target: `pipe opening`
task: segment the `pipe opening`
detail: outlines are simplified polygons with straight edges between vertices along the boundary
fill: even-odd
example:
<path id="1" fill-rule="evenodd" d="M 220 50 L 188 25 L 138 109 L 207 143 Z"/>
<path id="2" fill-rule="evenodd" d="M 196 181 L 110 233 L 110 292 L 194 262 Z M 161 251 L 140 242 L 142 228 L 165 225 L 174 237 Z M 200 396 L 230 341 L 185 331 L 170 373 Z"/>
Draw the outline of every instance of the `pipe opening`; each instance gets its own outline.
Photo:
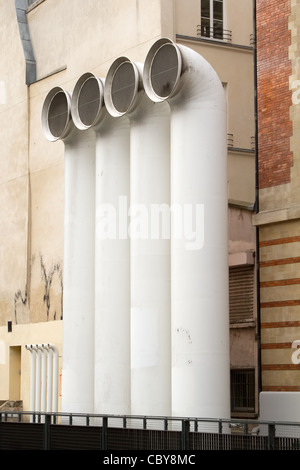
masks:
<path id="1" fill-rule="evenodd" d="M 169 96 L 172 92 L 177 80 L 178 64 L 178 59 L 176 51 L 172 45 L 167 44 L 167 45 L 161 47 L 157 52 L 152 62 L 151 71 L 151 82 L 154 92 L 160 97 L 165 98 Z"/>
<path id="2" fill-rule="evenodd" d="M 181 56 L 179 51 L 175 44 L 170 39 L 159 39 L 152 47 L 149 51 L 145 61 L 144 73 L 143 77 L 144 81 L 145 90 L 151 100 L 158 101 L 163 101 L 172 95 L 176 88 L 181 72 Z"/>
<path id="3" fill-rule="evenodd" d="M 74 88 L 72 96 L 72 115 L 74 123 L 78 129 L 86 129 L 96 124 L 100 118 L 103 102 L 103 86 L 101 80 L 92 74 L 88 73 L 80 77 Z"/>
<path id="4" fill-rule="evenodd" d="M 138 89 L 138 83 L 139 81 L 138 72 L 134 64 L 126 58 L 120 58 L 114 62 L 108 72 L 106 80 L 104 97 L 108 112 L 114 116 L 119 116 L 123 115 L 131 110 L 135 103 Z"/>
<path id="5" fill-rule="evenodd" d="M 53 141 L 65 137 L 68 131 L 71 120 L 70 111 L 70 98 L 68 94 L 62 89 L 60 87 L 56 87 L 49 92 L 44 102 L 42 113 L 42 124 L 44 133 L 48 140 Z"/>
<path id="6" fill-rule="evenodd" d="M 53 98 L 48 111 L 48 117 L 49 129 L 53 136 L 58 138 L 63 132 L 67 123 L 68 119 L 68 106 L 64 92 L 58 92 Z"/>

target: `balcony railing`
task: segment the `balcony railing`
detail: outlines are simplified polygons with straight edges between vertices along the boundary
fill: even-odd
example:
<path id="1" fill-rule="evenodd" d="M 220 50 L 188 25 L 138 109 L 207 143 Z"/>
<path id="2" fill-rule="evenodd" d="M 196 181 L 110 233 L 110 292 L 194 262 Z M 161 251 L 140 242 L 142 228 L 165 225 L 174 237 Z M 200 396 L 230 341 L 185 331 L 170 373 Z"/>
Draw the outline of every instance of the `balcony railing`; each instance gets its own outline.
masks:
<path id="1" fill-rule="evenodd" d="M 236 420 L 139 416 L 76 414 L 65 414 L 57 413 L 53 414 L 17 412 L 1 412 L 0 417 L 0 450 L 75 450 L 157 450 L 164 449 L 181 451 L 211 450 L 300 450 L 300 423 L 284 422 L 265 422 L 254 420 Z"/>
<path id="2" fill-rule="evenodd" d="M 232 30 L 222 29 L 218 27 L 217 28 L 199 25 L 197 25 L 197 36 L 200 36 L 204 38 L 222 41 L 227 42 L 231 42 L 232 40 Z"/>

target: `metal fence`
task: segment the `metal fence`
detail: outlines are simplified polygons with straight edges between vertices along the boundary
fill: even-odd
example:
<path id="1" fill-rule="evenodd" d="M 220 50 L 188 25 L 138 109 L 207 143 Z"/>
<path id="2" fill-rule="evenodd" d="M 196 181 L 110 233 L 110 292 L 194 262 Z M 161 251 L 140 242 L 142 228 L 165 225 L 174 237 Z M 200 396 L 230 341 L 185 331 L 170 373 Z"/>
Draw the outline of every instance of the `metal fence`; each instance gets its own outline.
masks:
<path id="1" fill-rule="evenodd" d="M 1 412 L 0 417 L 0 450 L 121 450 L 126 451 L 139 450 L 172 451 L 229 450 L 300 450 L 300 423 L 261 422 L 252 420 L 228 420 L 188 418 L 127 416 L 80 414 L 52 414 L 17 412 Z"/>

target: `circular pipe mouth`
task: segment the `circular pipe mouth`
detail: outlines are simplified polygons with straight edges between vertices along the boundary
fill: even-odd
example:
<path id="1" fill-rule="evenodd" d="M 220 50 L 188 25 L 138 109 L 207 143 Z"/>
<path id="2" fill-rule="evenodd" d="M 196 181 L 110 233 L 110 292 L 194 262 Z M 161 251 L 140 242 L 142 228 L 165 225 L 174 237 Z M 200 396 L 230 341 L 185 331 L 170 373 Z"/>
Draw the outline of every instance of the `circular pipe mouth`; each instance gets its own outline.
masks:
<path id="1" fill-rule="evenodd" d="M 180 50 L 173 41 L 167 38 L 162 38 L 155 42 L 149 51 L 146 57 L 143 73 L 143 80 L 145 91 L 150 99 L 156 102 L 160 102 L 165 100 L 174 95 L 182 72 L 182 60 Z"/>
<path id="2" fill-rule="evenodd" d="M 138 92 L 140 89 L 140 83 L 141 81 L 139 71 L 136 65 L 127 58 L 125 57 L 120 57 L 114 61 L 109 70 L 106 77 L 104 91 L 104 99 L 107 110 L 114 117 L 122 116 L 133 110 L 137 102 Z"/>
<path id="3" fill-rule="evenodd" d="M 45 99 L 42 110 L 42 126 L 44 134 L 49 141 L 54 141 L 65 138 L 70 130 L 72 121 L 71 118 L 71 98 L 68 92 L 67 92 L 60 87 L 54 87 L 48 94 Z"/>
<path id="4" fill-rule="evenodd" d="M 85 130 L 96 125 L 100 121 L 102 114 L 101 112 L 103 108 L 103 96 L 104 88 L 101 79 L 90 73 L 85 73 L 80 77 L 75 85 L 72 95 L 71 102 L 71 112 L 74 124 L 79 130 Z"/>

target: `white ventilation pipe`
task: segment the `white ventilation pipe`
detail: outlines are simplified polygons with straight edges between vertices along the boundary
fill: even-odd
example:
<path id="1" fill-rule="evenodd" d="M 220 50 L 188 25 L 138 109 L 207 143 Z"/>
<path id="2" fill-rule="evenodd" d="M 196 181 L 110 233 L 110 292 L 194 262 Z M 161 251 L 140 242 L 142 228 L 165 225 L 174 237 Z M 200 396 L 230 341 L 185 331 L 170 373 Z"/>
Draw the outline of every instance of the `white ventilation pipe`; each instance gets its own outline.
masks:
<path id="1" fill-rule="evenodd" d="M 52 409 L 52 393 L 53 373 L 53 356 L 52 352 L 48 346 L 47 344 L 43 344 L 43 346 L 47 352 L 47 392 L 46 411 L 51 413 Z"/>
<path id="2" fill-rule="evenodd" d="M 52 371 L 52 388 L 51 399 L 51 401 L 49 396 L 49 403 L 53 405 L 51 405 L 52 412 L 57 412 L 58 410 L 58 389 L 59 367 L 59 352 L 57 347 L 53 344 L 49 343 L 48 345 L 47 343 L 47 348 L 50 353 L 49 356 L 53 356 L 51 362 L 53 366 Z"/>
<path id="3" fill-rule="evenodd" d="M 31 361 L 30 390 L 30 412 L 34 412 L 35 410 L 35 391 L 36 371 L 36 353 L 35 349 L 33 349 L 32 345 L 31 345 L 26 344 L 25 347 L 31 354 Z M 33 415 L 30 420 L 33 421 Z"/>
<path id="4" fill-rule="evenodd" d="M 157 209 L 160 204 L 169 205 L 169 108 L 167 104 L 155 104 L 148 99 L 142 87 L 141 66 L 132 62 L 125 57 L 120 57 L 111 66 L 106 77 L 104 95 L 107 111 L 117 120 L 126 115 L 130 121 L 130 199 L 129 214 L 130 218 L 129 233 L 131 256 L 130 272 L 131 290 L 131 414 L 168 415 L 171 409 L 170 368 L 170 240 L 154 239 L 155 235 L 151 234 L 151 229 L 157 228 L 152 225 L 151 208 Z"/>
<path id="5" fill-rule="evenodd" d="M 149 51 L 145 62 L 143 79 L 146 92 L 154 102 L 168 101 L 171 109 L 171 205 L 177 205 L 187 217 L 183 219 L 186 235 L 192 235 L 190 211 L 193 215 L 194 240 L 186 236 L 178 237 L 179 223 L 175 220 L 171 251 L 172 269 L 172 415 L 197 416 L 212 418 L 230 418 L 230 412 L 228 286 L 227 243 L 227 166 L 226 143 L 226 104 L 222 84 L 214 70 L 205 59 L 194 51 L 181 45 L 177 45 L 168 39 L 162 38 L 155 43 Z"/>
<path id="6" fill-rule="evenodd" d="M 42 113 L 42 125 L 46 138 L 51 141 L 63 140 L 65 147 L 64 157 L 65 185 L 64 249 L 64 285 L 63 308 L 63 351 L 62 374 L 62 412 L 92 412 L 94 400 L 93 392 L 94 364 L 94 257 L 95 223 L 94 217 L 95 205 L 95 137 L 92 131 L 81 132 L 75 129 L 71 117 L 71 96 L 60 87 L 55 87 L 48 94 L 44 102 Z"/>
<path id="7" fill-rule="evenodd" d="M 30 411 L 35 412 L 57 412 L 58 408 L 58 364 L 59 356 L 57 347 L 53 344 L 31 344 L 24 347 L 31 352 L 31 370 L 30 405 Z"/>
<path id="8" fill-rule="evenodd" d="M 35 411 L 40 412 L 41 410 L 41 350 L 38 345 L 34 345 L 32 346 L 36 353 L 36 380 L 35 399 Z"/>
<path id="9" fill-rule="evenodd" d="M 36 347 L 39 352 L 39 354 L 41 358 L 41 362 L 40 366 L 41 366 L 40 387 L 40 411 L 45 413 L 46 409 L 46 401 L 47 385 L 46 387 L 47 381 L 47 352 L 41 344 L 37 344 Z"/>
<path id="10" fill-rule="evenodd" d="M 127 204 L 129 197 L 129 124 L 128 118 L 113 119 L 106 111 L 103 98 L 103 81 L 91 73 L 86 73 L 77 81 L 72 94 L 72 113 L 74 124 L 81 130 L 93 129 L 96 136 L 96 173 L 95 214 L 96 218 L 95 259 L 95 348 L 94 413 L 125 414 L 130 413 L 130 248 L 127 233 L 127 215 L 123 210 L 123 204 Z"/>

